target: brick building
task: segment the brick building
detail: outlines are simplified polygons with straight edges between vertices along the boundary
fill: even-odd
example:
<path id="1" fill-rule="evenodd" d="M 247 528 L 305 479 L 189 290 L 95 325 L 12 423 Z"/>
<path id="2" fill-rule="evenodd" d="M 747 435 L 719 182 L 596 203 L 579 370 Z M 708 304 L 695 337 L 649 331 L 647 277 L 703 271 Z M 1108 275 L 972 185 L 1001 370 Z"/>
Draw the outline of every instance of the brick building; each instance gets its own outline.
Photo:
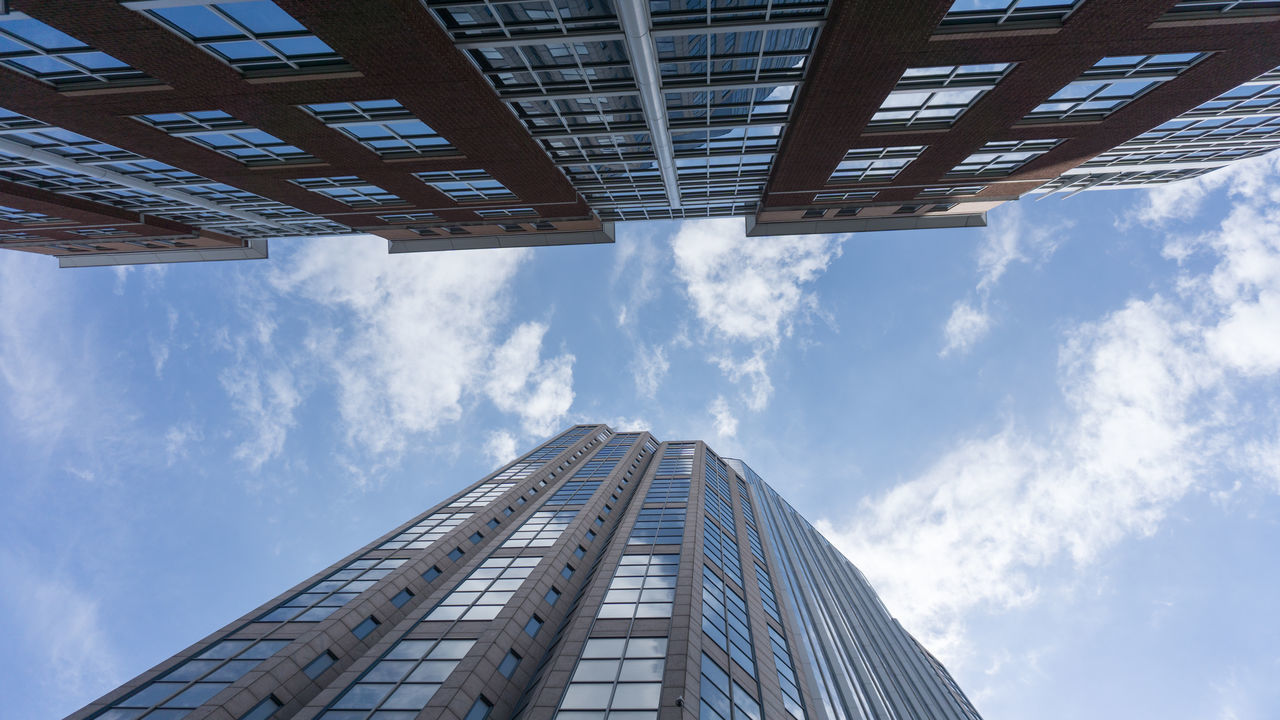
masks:
<path id="1" fill-rule="evenodd" d="M 1273 0 L 840 0 L 369 0 L 0 0 L 0 246 L 57 256 L 63 266 L 265 257 L 267 237 L 371 233 L 386 237 L 391 252 L 610 242 L 617 221 L 740 215 L 752 236 L 983 225 L 987 209 L 1029 193 L 1140 186 L 1188 178 L 1280 146 L 1280 2 Z"/>
<path id="2" fill-rule="evenodd" d="M 498 720 L 680 720 L 783 720 L 981 720 L 946 670 L 893 619 L 859 571 L 743 462 L 719 457 L 702 442 L 661 442 L 646 432 L 615 433 L 603 424 L 575 426 L 70 716 L 71 720 Z"/>

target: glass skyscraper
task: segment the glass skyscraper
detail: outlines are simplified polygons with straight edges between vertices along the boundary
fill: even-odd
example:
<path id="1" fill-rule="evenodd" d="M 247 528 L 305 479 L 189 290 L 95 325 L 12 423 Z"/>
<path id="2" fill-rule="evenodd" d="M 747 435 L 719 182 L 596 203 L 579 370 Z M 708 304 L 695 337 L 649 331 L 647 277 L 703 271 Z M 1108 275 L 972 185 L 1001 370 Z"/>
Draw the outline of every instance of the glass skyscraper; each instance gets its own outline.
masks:
<path id="1" fill-rule="evenodd" d="M 417 719 L 702 720 L 978 720 L 978 715 L 946 670 L 890 615 L 860 572 L 744 462 L 720 457 L 703 442 L 662 442 L 645 432 L 616 433 L 604 425 L 576 425 L 70 716 L 76 720 L 413 720 Z"/>

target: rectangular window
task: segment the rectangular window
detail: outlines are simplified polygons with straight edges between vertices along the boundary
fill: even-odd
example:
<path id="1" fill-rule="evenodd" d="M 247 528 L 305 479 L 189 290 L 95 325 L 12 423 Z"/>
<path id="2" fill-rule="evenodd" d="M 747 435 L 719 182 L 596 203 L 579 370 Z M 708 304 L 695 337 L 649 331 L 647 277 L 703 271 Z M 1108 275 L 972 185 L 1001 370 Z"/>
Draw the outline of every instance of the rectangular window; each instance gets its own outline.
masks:
<path id="1" fill-rule="evenodd" d="M 170 134 L 235 159 L 247 165 L 263 165 L 316 160 L 313 156 L 281 139 L 247 124 L 220 110 L 209 110 L 150 114 L 134 116 L 137 120 Z"/>
<path id="2" fill-rule="evenodd" d="M 282 703 L 272 695 L 267 697 L 256 705 L 245 714 L 241 716 L 239 720 L 266 720 L 272 716 L 276 711 L 283 707 Z"/>
<path id="3" fill-rule="evenodd" d="M 531 637 L 536 637 L 536 636 L 545 622 L 535 614 L 529 620 L 524 627 L 524 631 Z"/>
<path id="4" fill-rule="evenodd" d="M 508 480 L 501 482 L 491 481 L 483 484 L 469 491 L 450 503 L 449 508 L 464 507 L 474 505 L 485 505 L 498 499 L 508 491 L 515 486 L 516 482 Z M 519 502 L 523 502 L 522 498 Z"/>
<path id="5" fill-rule="evenodd" d="M 314 680 L 324 673 L 336 662 L 337 658 L 331 651 L 327 650 L 304 667 L 304 672 L 310 679 Z"/>
<path id="6" fill-rule="evenodd" d="M 470 542 L 474 544 L 478 544 L 484 538 L 483 534 L 477 531 L 472 534 L 469 538 Z"/>
<path id="7" fill-rule="evenodd" d="M 484 720 L 488 718 L 493 706 L 484 696 L 480 696 L 475 701 L 463 720 Z"/>
<path id="8" fill-rule="evenodd" d="M 925 146 L 896 146 L 890 147 L 856 148 L 849 150 L 830 177 L 829 182 L 883 182 L 891 180 L 924 151 Z"/>
<path id="9" fill-rule="evenodd" d="M 737 583 L 739 587 L 743 586 L 742 574 L 739 547 L 735 539 L 720 530 L 718 526 L 704 515 L 703 535 L 705 556 Z"/>
<path id="10" fill-rule="evenodd" d="M 629 545 L 648 544 L 680 544 L 682 540 L 686 513 L 686 508 L 650 508 L 641 510 L 628 540 Z"/>
<path id="11" fill-rule="evenodd" d="M 178 711 L 199 707 L 289 644 L 291 640 L 274 640 L 224 639 L 213 644 L 197 655 L 142 686 L 127 697 L 111 705 L 111 709 L 121 709 L 114 714 L 126 717 L 139 717 L 149 708 L 162 708 L 154 715 L 180 717 L 188 713 Z"/>
<path id="12" fill-rule="evenodd" d="M 399 197 L 379 187 L 367 183 L 355 176 L 336 176 L 293 179 L 289 181 L 302 187 L 353 207 L 370 207 L 405 204 Z"/>
<path id="13" fill-rule="evenodd" d="M 1057 139 L 1041 139 L 1039 140 L 1007 141 L 992 141 L 987 143 L 978 152 L 971 155 L 949 172 L 948 176 L 999 176 L 1008 175 L 1057 146 L 1063 140 Z"/>
<path id="14" fill-rule="evenodd" d="M 462 581 L 459 585 L 425 616 L 424 620 L 493 620 L 510 600 L 514 593 L 530 574 L 539 561 L 538 557 L 491 558 L 485 560 Z"/>
<path id="15" fill-rule="evenodd" d="M 1157 86 L 1171 79 L 1206 57 L 1210 53 L 1172 53 L 1170 54 L 1105 57 L 1090 68 L 1077 80 L 1067 85 L 1034 109 L 1025 117 L 1026 121 L 1041 121 L 1094 120 L 1108 116 Z"/>
<path id="16" fill-rule="evenodd" d="M 577 506 L 586 504 L 601 485 L 601 480 L 569 480 L 555 493 L 545 501 L 544 507 L 556 505 L 567 506 Z"/>
<path id="17" fill-rule="evenodd" d="M 577 515 L 577 511 L 565 510 L 537 510 L 502 544 L 502 548 L 547 547 L 553 545 Z"/>
<path id="18" fill-rule="evenodd" d="M 26 17 L 7 19 L 0 18 L 0 64 L 58 87 L 120 83 L 132 84 L 150 80 L 149 76 L 108 55 L 93 48 L 37 19 Z"/>
<path id="19" fill-rule="evenodd" d="M 1060 24 L 1082 0 L 955 0 L 943 19 L 941 26 L 946 29 L 963 28 L 974 25 L 1055 26 Z"/>
<path id="20" fill-rule="evenodd" d="M 509 651 L 499 665 L 498 670 L 504 677 L 511 678 L 521 661 L 522 657 L 514 651 Z"/>
<path id="21" fill-rule="evenodd" d="M 629 638 L 592 638 L 587 640 L 559 706 L 560 717 L 582 714 L 604 719 L 606 711 L 610 711 L 609 717 L 621 720 L 625 718 L 654 717 L 659 707 L 667 646 L 666 637 L 633 637 Z"/>
<path id="22" fill-rule="evenodd" d="M 462 557 L 465 553 L 460 547 L 456 547 L 450 551 L 447 556 L 451 561 L 456 561 Z"/>
<path id="23" fill-rule="evenodd" d="M 644 503 L 663 503 L 688 502 L 691 479 L 687 478 L 655 478 L 651 483 L 645 497 Z"/>
<path id="24" fill-rule="evenodd" d="M 704 565 L 702 591 L 702 629 L 705 635 L 728 653 L 732 659 L 752 676 L 756 676 L 749 618 L 744 599 L 735 590 L 728 586 L 708 567 Z"/>
<path id="25" fill-rule="evenodd" d="M 378 549 L 382 550 L 408 548 L 406 549 L 422 549 L 428 547 L 471 517 L 474 513 L 452 513 L 445 511 L 431 514 L 411 527 L 401 532 L 391 539 L 379 545 Z"/>
<path id="26" fill-rule="evenodd" d="M 894 90 L 888 95 L 870 121 L 871 128 L 942 127 L 951 125 L 967 110 L 996 85 L 1012 66 L 1009 62 L 988 64 L 908 68 L 903 74 Z"/>
<path id="27" fill-rule="evenodd" d="M 373 558 L 360 558 L 340 568 L 298 594 L 281 603 L 263 615 L 257 618 L 255 622 L 317 622 L 324 619 L 384 578 L 408 560 L 404 558 L 391 558 L 380 560 Z"/>
<path id="28" fill-rule="evenodd" d="M 429 583 L 441 575 L 442 571 L 436 566 L 433 566 L 422 574 L 423 579 Z"/>
<path id="29" fill-rule="evenodd" d="M 706 653 L 702 654 L 700 692 L 701 720 L 756 720 L 761 717 L 759 704 L 750 693 L 735 681 L 731 681 L 729 675 Z"/>
<path id="30" fill-rule="evenodd" d="M 330 706 L 331 710 L 320 717 L 348 717 L 358 713 L 345 711 L 421 711 L 471 648 L 475 641 L 454 639 L 434 640 L 413 639 L 399 641 L 339 696 Z M 386 712 L 387 716 L 396 717 L 397 713 Z"/>
<path id="31" fill-rule="evenodd" d="M 794 666 L 785 638 L 776 630 L 771 625 L 768 629 L 774 661 L 783 695 L 784 706 L 789 714 L 796 720 L 806 720 L 802 699 Z"/>
<path id="32" fill-rule="evenodd" d="M 623 555 L 611 580 L 597 617 L 602 618 L 655 618 L 670 617 L 672 613 L 676 580 L 679 568 L 679 554 L 664 554 L 660 555 Z"/>
<path id="33" fill-rule="evenodd" d="M 336 129 L 365 147 L 385 157 L 413 156 L 452 150 L 450 144 L 434 130 L 416 117 L 394 99 L 311 104 L 302 107 L 327 125 Z"/>
<path id="34" fill-rule="evenodd" d="M 544 600 L 550 605 L 554 605 L 558 601 L 561 596 L 561 593 L 556 587 L 551 587 L 544 596 Z"/>
<path id="35" fill-rule="evenodd" d="M 168 3 L 161 7 L 151 8 L 148 2 L 126 3 L 126 7 L 132 5 L 157 22 L 189 40 L 224 62 L 247 74 L 273 74 L 312 70 L 330 70 L 346 68 L 346 62 L 331 48 L 270 0 L 253 0 L 246 2 L 203 3 L 191 2 L 186 4 Z"/>
<path id="36" fill-rule="evenodd" d="M 416 177 L 458 202 L 471 202 L 516 199 L 515 194 L 482 170 L 458 170 L 456 171 L 434 171 L 413 173 Z"/>
<path id="37" fill-rule="evenodd" d="M 368 617 L 352 629 L 352 633 L 359 639 L 363 639 L 369 635 L 375 628 L 381 624 L 374 616 Z"/>
<path id="38" fill-rule="evenodd" d="M 407 588 L 402 590 L 393 597 L 391 601 L 394 606 L 398 608 L 409 602 L 407 601 L 415 595 Z"/>

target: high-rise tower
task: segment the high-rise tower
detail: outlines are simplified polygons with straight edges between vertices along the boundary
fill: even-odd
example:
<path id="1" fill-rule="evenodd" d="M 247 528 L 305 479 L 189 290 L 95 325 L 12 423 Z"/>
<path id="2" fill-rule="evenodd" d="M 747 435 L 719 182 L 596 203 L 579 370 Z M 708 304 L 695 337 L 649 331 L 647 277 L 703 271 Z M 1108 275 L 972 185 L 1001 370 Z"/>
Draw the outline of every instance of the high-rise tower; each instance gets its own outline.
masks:
<path id="1" fill-rule="evenodd" d="M 986 210 L 1029 193 L 1151 185 L 1189 178 L 1280 146 L 1280 3 L 1275 0 L 412 0 L 329 2 L 322 0 L 0 0 L 0 247 L 57 256 L 63 266 L 266 257 L 267 237 L 371 233 L 387 238 L 390 252 L 611 242 L 617 221 L 714 217 L 744 217 L 750 236 L 983 225 Z"/>
<path id="2" fill-rule="evenodd" d="M 70 716 L 76 720 L 378 720 L 453 719 L 670 720 L 788 720 L 978 720 L 977 714 L 945 669 L 891 617 L 859 571 L 742 461 L 721 458 L 702 442 L 661 442 L 644 432 L 615 433 L 603 425 L 577 425 Z"/>

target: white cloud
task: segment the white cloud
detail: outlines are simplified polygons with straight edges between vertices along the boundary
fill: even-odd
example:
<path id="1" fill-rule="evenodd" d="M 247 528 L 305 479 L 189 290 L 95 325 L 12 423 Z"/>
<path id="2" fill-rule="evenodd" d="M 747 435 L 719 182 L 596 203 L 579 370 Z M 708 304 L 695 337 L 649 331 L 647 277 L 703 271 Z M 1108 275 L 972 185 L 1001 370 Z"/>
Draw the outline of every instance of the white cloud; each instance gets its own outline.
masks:
<path id="1" fill-rule="evenodd" d="M 9 650 L 20 654 L 31 668 L 29 676 L 39 684 L 40 695 L 46 699 L 49 716 L 58 717 L 73 711 L 81 704 L 81 699 L 95 696 L 118 684 L 122 679 L 116 652 L 107 636 L 97 600 L 91 594 L 64 578 L 49 574 L 50 563 L 35 563 L 20 559 L 7 550 L 0 554 L 0 568 L 6 580 L 0 586 L 0 604 L 13 627 L 21 630 L 5 640 Z"/>
<path id="2" fill-rule="evenodd" d="M 654 398 L 660 385 L 670 368 L 665 347 L 661 345 L 647 346 L 642 343 L 637 342 L 633 352 L 633 357 L 630 367 L 637 390 L 643 397 Z"/>
<path id="3" fill-rule="evenodd" d="M 171 467 L 179 460 L 184 460 L 189 457 L 191 445 L 204 439 L 202 433 L 192 422 L 185 422 L 169 428 L 165 434 L 165 451 L 167 458 L 166 466 Z"/>
<path id="4" fill-rule="evenodd" d="M 992 435 L 969 438 L 936 460 L 924 472 L 880 496 L 866 500 L 849 524 L 821 523 L 821 529 L 856 562 L 908 626 L 944 655 L 959 655 L 970 613 L 1025 604 L 1038 599 L 1049 567 L 1065 561 L 1082 567 L 1125 538 L 1154 533 L 1171 506 L 1190 492 L 1230 483 L 1220 470 L 1233 462 L 1234 440 L 1259 412 L 1276 412 L 1249 404 L 1249 391 L 1262 381 L 1274 388 L 1280 368 L 1280 328 L 1271 312 L 1272 294 L 1280 290 L 1280 200 L 1271 184 L 1231 188 L 1241 200 L 1220 227 L 1191 241 L 1176 241 L 1185 253 L 1201 253 L 1216 262 L 1210 271 L 1184 276 L 1175 295 L 1134 299 L 1101 319 L 1069 331 L 1060 353 L 1060 389 L 1069 409 L 1050 431 L 1030 434 L 1013 424 Z M 1275 417 L 1264 417 L 1264 426 L 1275 427 Z"/>
<path id="5" fill-rule="evenodd" d="M 518 453 L 518 441 L 516 436 L 507 430 L 499 430 L 490 433 L 485 443 L 484 450 L 486 455 L 495 467 L 503 465 L 515 458 Z"/>
<path id="6" fill-rule="evenodd" d="M 241 365 L 225 368 L 219 375 L 219 381 L 231 400 L 233 408 L 248 427 L 248 434 L 240 439 L 233 453 L 234 457 L 245 462 L 254 471 L 282 453 L 289 430 L 296 425 L 295 411 L 304 399 L 292 371 L 286 367 L 278 367 L 254 373 Z"/>
<path id="7" fill-rule="evenodd" d="M 965 301 L 957 301 L 944 329 L 946 343 L 939 355 L 944 357 L 954 352 L 965 353 L 990 331 L 991 319 L 985 308 L 977 308 Z"/>
<path id="8" fill-rule="evenodd" d="M 1222 169 L 1191 180 L 1160 186 L 1147 192 L 1141 205 L 1134 214 L 1137 221 L 1145 225 L 1157 227 L 1165 226 L 1172 221 L 1190 219 L 1198 213 L 1205 199 L 1216 191 L 1225 188 L 1233 195 L 1255 196 L 1268 191 L 1269 177 L 1280 164 L 1280 153 L 1274 153 L 1234 163 Z M 1130 222 L 1126 217 L 1122 224 Z"/>
<path id="9" fill-rule="evenodd" d="M 943 331 L 944 346 L 939 355 L 945 357 L 953 353 L 964 354 L 989 333 L 995 321 L 987 304 L 991 293 L 1011 266 L 1017 263 L 1039 264 L 1048 260 L 1058 248 L 1060 234 L 1070 223 L 1040 220 L 1033 222 L 1027 220 L 1022 205 L 1009 204 L 1000 208 L 991 227 L 984 231 L 983 239 L 977 250 L 977 268 L 979 277 L 975 290 L 977 300 L 965 299 L 956 301 Z"/>
<path id="10" fill-rule="evenodd" d="M 745 239 L 740 220 L 702 220 L 684 222 L 672 241 L 676 273 L 704 330 L 715 343 L 732 346 L 732 351 L 717 350 L 711 358 L 732 380 L 749 379 L 749 406 L 754 410 L 764 408 L 773 389 L 767 369 L 768 360 L 783 338 L 791 336 L 797 323 L 817 310 L 817 298 L 806 287 L 818 279 L 841 253 L 842 236 L 810 236 Z"/>
<path id="11" fill-rule="evenodd" d="M 723 440 L 735 437 L 737 432 L 738 420 L 736 416 L 732 411 L 726 399 L 722 396 L 717 396 L 712 402 L 708 409 L 713 419 L 713 426 L 718 437 Z"/>
<path id="12" fill-rule="evenodd" d="M 549 326 L 541 323 L 525 323 L 517 328 L 506 342 L 493 351 L 493 363 L 486 385 L 486 393 L 501 411 L 518 415 L 526 432 L 533 435 L 546 435 L 555 430 L 567 413 L 574 399 L 572 367 L 575 357 L 569 353 L 545 360 L 541 359 L 541 344 Z"/>

